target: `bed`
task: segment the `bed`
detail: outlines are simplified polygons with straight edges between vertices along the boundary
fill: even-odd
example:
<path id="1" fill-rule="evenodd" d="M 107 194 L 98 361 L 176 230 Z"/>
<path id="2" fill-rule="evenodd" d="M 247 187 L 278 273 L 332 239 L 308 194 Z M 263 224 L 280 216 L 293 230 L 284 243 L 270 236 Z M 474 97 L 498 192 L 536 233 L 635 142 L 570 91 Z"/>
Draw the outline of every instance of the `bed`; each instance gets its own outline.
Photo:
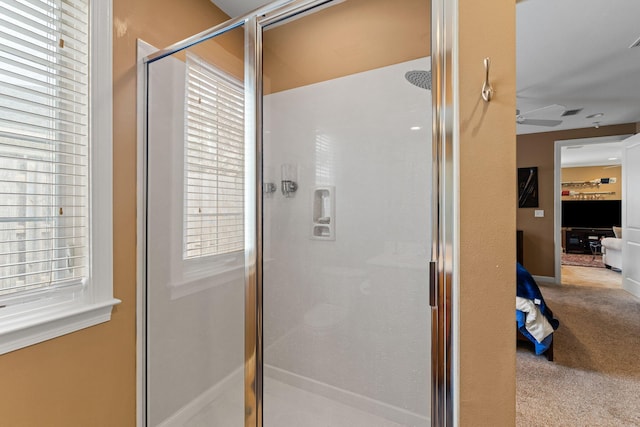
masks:
<path id="1" fill-rule="evenodd" d="M 547 305 L 537 284 L 529 272 L 519 263 L 517 263 L 516 319 L 517 329 L 517 339 L 532 343 L 536 354 L 540 355 L 543 354 L 551 361 L 553 360 L 553 332 L 559 327 L 559 321 L 553 317 L 553 313 Z"/>

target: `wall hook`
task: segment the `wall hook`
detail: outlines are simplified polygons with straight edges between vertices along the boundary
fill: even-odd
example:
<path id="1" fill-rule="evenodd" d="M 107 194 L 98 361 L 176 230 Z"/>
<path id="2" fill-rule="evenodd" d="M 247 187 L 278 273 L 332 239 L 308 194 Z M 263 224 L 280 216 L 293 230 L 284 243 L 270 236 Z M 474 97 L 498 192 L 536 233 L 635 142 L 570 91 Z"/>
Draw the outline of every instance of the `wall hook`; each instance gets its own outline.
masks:
<path id="1" fill-rule="evenodd" d="M 482 89 L 482 97 L 486 102 L 490 102 L 494 94 L 494 90 L 490 84 L 489 75 L 490 64 L 490 60 L 488 57 L 484 59 L 485 75 L 485 80 Z"/>

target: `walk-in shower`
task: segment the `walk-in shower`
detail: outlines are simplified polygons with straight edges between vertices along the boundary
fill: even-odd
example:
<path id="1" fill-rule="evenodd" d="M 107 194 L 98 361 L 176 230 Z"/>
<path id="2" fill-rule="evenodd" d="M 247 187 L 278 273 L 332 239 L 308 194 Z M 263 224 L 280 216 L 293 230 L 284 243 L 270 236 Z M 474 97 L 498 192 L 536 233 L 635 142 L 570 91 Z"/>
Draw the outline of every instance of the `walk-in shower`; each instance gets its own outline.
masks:
<path id="1" fill-rule="evenodd" d="M 430 1 L 346 0 L 313 13 L 298 13 L 326 2 L 296 1 L 258 11 L 251 18 L 234 20 L 180 45 L 146 57 L 146 318 L 145 416 L 148 425 L 177 426 L 427 426 L 431 424 L 431 309 L 429 294 L 429 261 L 432 256 L 432 92 L 418 89 L 431 89 L 430 32 Z"/>

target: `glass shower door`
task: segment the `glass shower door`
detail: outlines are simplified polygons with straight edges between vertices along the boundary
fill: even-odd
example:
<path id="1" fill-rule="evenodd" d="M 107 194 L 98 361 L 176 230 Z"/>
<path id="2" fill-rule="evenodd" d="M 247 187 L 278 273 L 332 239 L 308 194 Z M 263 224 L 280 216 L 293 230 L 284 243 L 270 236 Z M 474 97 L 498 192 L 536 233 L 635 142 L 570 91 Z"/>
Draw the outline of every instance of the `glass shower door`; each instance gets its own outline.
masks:
<path id="1" fill-rule="evenodd" d="M 230 20 L 225 31 L 212 38 L 185 41 L 169 55 L 148 62 L 146 206 L 146 415 L 148 425 L 177 426 L 423 426 L 430 425 L 431 377 L 431 315 L 428 270 L 431 246 L 432 148 L 431 144 L 430 1 L 342 0 L 304 11 L 304 7 L 325 2 L 283 1 L 245 20 Z"/>
<path id="2" fill-rule="evenodd" d="M 146 420 L 148 426 L 244 426 L 244 334 L 245 330 L 244 265 L 244 28 L 237 28 L 223 34 L 148 64 L 146 222 Z"/>
<path id="3" fill-rule="evenodd" d="M 348 0 L 265 27 L 263 35 L 264 88 L 263 107 L 263 174 L 264 422 L 265 427 L 310 426 L 430 426 L 431 315 L 428 275 L 431 240 L 431 163 L 430 30 L 430 2 L 421 0 L 400 2 Z"/>

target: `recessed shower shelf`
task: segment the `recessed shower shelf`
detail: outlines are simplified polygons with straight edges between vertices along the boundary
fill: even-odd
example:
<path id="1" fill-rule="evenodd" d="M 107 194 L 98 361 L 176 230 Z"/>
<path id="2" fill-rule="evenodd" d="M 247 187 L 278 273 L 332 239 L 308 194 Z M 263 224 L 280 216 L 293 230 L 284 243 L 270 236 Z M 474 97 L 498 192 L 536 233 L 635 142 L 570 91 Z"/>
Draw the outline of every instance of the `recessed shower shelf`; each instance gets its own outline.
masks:
<path id="1" fill-rule="evenodd" d="M 331 186 L 314 187 L 312 203 L 312 223 L 311 238 L 318 240 L 335 240 L 335 187 Z"/>

